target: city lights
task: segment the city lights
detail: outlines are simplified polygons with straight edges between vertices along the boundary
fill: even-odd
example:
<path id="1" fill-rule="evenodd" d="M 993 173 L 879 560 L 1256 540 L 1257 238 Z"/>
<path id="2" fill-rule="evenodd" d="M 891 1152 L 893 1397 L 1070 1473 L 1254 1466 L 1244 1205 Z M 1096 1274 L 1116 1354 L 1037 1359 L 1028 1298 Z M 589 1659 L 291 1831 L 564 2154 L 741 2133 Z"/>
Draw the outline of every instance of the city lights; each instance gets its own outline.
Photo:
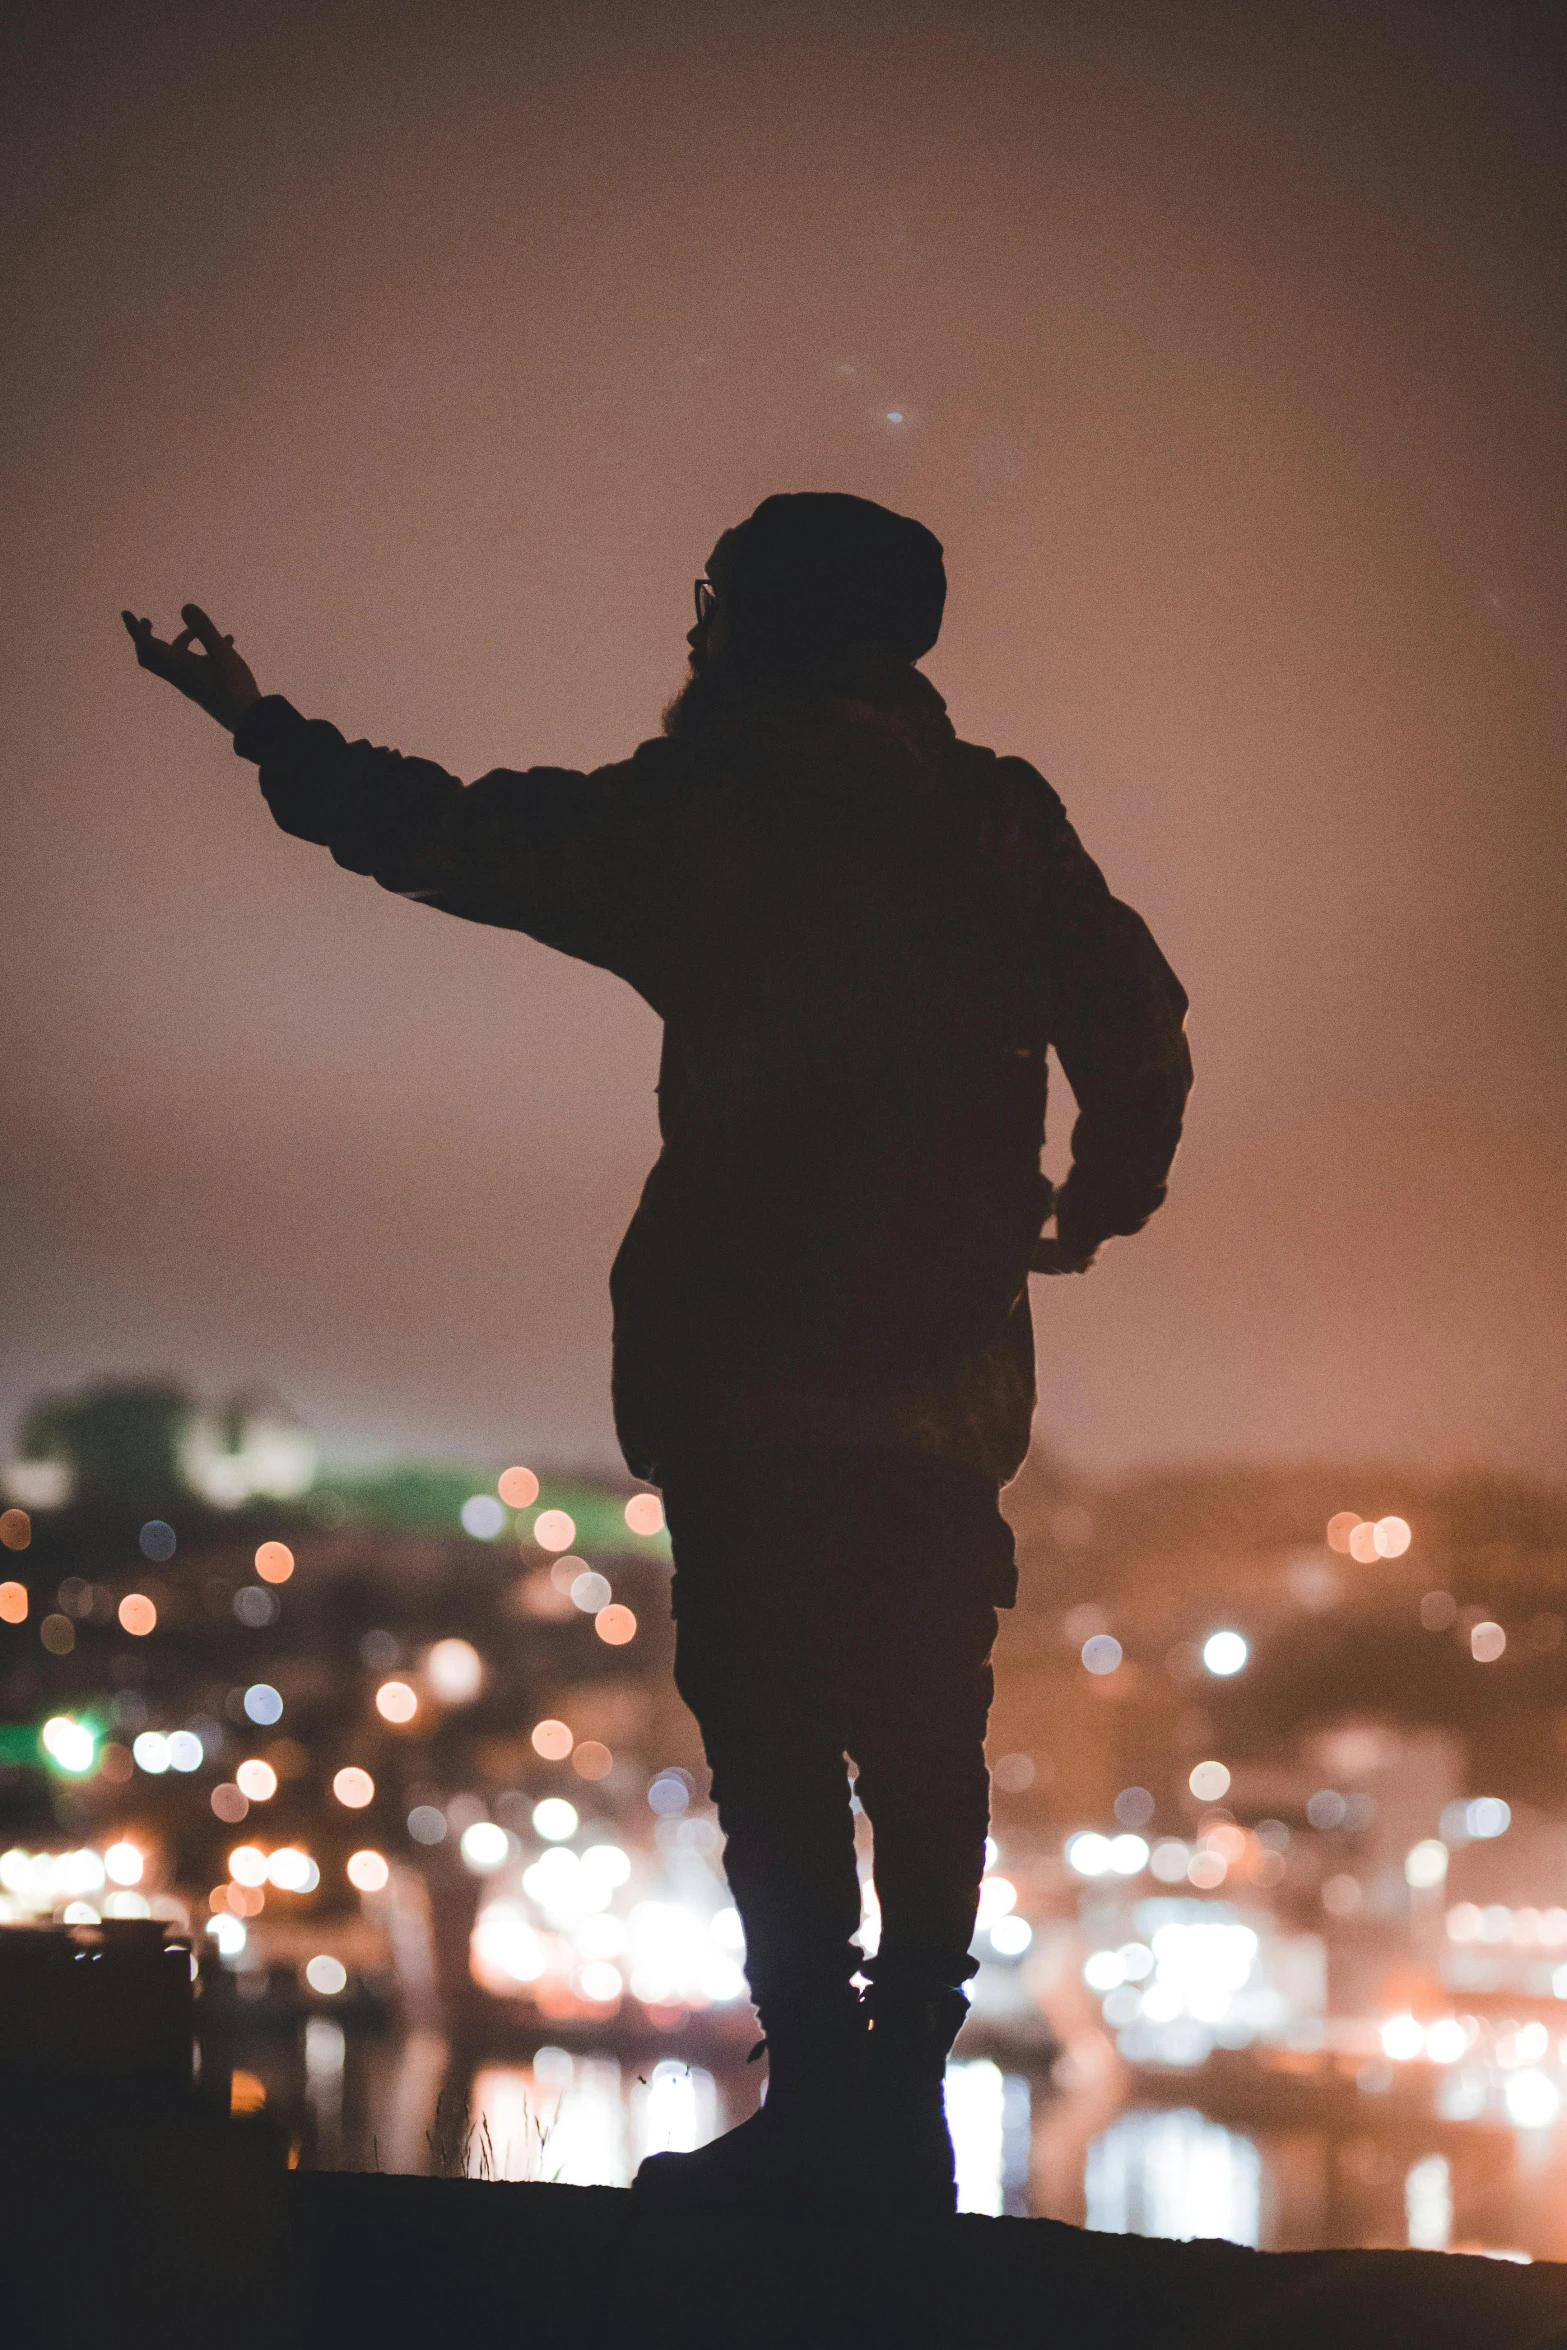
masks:
<path id="1" fill-rule="evenodd" d="M 261 1543 L 254 1555 L 254 1569 L 259 1579 L 266 1584 L 277 1585 L 287 1582 L 295 1571 L 295 1559 L 292 1550 L 281 1541 L 271 1540 Z"/>
<path id="2" fill-rule="evenodd" d="M 145 1868 L 145 1858 L 137 1846 L 127 1840 L 120 1840 L 111 1844 L 103 1854 L 106 1876 L 115 1884 L 122 1887 L 133 1887 L 141 1882 Z"/>
<path id="3" fill-rule="evenodd" d="M 381 1853 L 372 1849 L 363 1849 L 352 1854 L 346 1864 L 346 1874 L 350 1883 L 361 1893 L 374 1894 L 384 1889 L 390 1878 L 389 1864 Z"/>
<path id="4" fill-rule="evenodd" d="M 1243 1636 L 1232 1630 L 1220 1630 L 1209 1636 L 1202 1646 L 1202 1662 L 1209 1673 L 1219 1677 L 1230 1677 L 1242 1670 L 1249 1658 L 1249 1645 Z"/>
<path id="5" fill-rule="evenodd" d="M 443 1705 L 454 1706 L 470 1703 L 477 1697 L 483 1684 L 484 1668 L 478 1651 L 465 1639 L 450 1637 L 438 1641 L 428 1650 L 424 1662 L 425 1675 L 432 1694 Z"/>
<path id="6" fill-rule="evenodd" d="M 285 1845 L 276 1849 L 266 1858 L 266 1879 L 275 1889 L 295 1893 L 307 1893 L 315 1890 L 320 1881 L 319 1866 L 310 1855 L 297 1847 Z"/>
<path id="7" fill-rule="evenodd" d="M 460 1520 L 463 1528 L 470 1536 L 486 1541 L 495 1539 L 506 1526 L 506 1513 L 500 1501 L 493 1495 L 481 1493 L 470 1497 L 461 1505 Z"/>
<path id="8" fill-rule="evenodd" d="M 564 1798 L 550 1797 L 542 1800 L 534 1807 L 531 1817 L 534 1830 L 542 1838 L 550 1842 L 564 1842 L 576 1833 L 579 1823 L 579 1816 L 574 1806 Z"/>
<path id="9" fill-rule="evenodd" d="M 1424 1839 L 1410 1849 L 1404 1862 L 1406 1882 L 1414 1889 L 1430 1889 L 1443 1884 L 1448 1871 L 1449 1855 L 1446 1845 L 1439 1839 Z"/>
<path id="10" fill-rule="evenodd" d="M 418 1700 L 415 1692 L 410 1685 L 400 1680 L 390 1680 L 380 1685 L 375 1698 L 376 1711 L 388 1722 L 395 1725 L 403 1725 L 413 1720 L 418 1710 Z"/>
<path id="11" fill-rule="evenodd" d="M 462 1833 L 459 1850 L 464 1863 L 475 1874 L 490 1874 L 504 1866 L 511 1853 L 511 1841 L 505 1829 L 493 1821 L 481 1820 L 469 1825 Z"/>
<path id="12" fill-rule="evenodd" d="M 96 1758 L 97 1734 L 91 1727 L 68 1716 L 52 1716 L 44 1725 L 40 1734 L 40 1744 L 56 1767 L 70 1776 L 82 1776 L 92 1771 Z"/>
<path id="13" fill-rule="evenodd" d="M 375 1781 L 369 1772 L 357 1766 L 346 1766 L 335 1773 L 332 1782 L 332 1791 L 338 1802 L 348 1808 L 361 1809 L 369 1805 L 375 1797 Z"/>

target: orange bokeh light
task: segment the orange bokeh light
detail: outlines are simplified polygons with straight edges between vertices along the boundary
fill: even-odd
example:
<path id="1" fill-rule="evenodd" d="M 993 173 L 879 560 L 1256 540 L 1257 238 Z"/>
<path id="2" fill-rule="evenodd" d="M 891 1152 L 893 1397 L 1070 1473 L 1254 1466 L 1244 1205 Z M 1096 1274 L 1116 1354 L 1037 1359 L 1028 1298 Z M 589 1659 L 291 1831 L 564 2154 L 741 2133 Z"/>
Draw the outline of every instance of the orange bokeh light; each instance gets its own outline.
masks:
<path id="1" fill-rule="evenodd" d="M 270 1764 L 257 1757 L 241 1763 L 235 1773 L 235 1782 L 249 1801 L 267 1801 L 277 1792 L 277 1775 Z"/>
<path id="2" fill-rule="evenodd" d="M 264 1583 L 281 1584 L 290 1579 L 295 1570 L 295 1558 L 290 1548 L 280 1541 L 272 1540 L 261 1543 L 255 1554 L 254 1563 L 256 1574 Z"/>
<path id="3" fill-rule="evenodd" d="M 573 1734 L 565 1722 L 550 1717 L 536 1724 L 531 1734 L 531 1742 L 536 1752 L 544 1759 L 553 1761 L 564 1760 L 571 1752 L 575 1742 Z"/>
<path id="4" fill-rule="evenodd" d="M 27 1620 L 29 1598 L 26 1586 L 14 1580 L 0 1583 L 0 1621 L 15 1624 Z"/>
<path id="5" fill-rule="evenodd" d="M 613 1767 L 613 1756 L 610 1749 L 600 1741 L 585 1740 L 573 1750 L 571 1758 L 573 1770 L 584 1780 L 597 1781 L 605 1778 Z"/>
<path id="6" fill-rule="evenodd" d="M 132 1592 L 119 1602 L 118 1619 L 123 1629 L 133 1636 L 141 1637 L 150 1634 L 157 1622 L 157 1610 L 152 1600 L 144 1594 Z"/>
<path id="7" fill-rule="evenodd" d="M 637 1629 L 637 1620 L 633 1611 L 621 1603 L 613 1602 L 598 1611 L 594 1619 L 595 1629 L 599 1637 L 610 1645 L 623 1645 L 634 1639 Z"/>
<path id="8" fill-rule="evenodd" d="M 1348 1545 L 1349 1554 L 1358 1564 L 1369 1564 L 1374 1562 L 1379 1555 L 1374 1524 L 1363 1521 L 1355 1526 L 1350 1535 Z"/>
<path id="9" fill-rule="evenodd" d="M 624 1512 L 625 1522 L 630 1530 L 640 1535 L 651 1536 L 661 1531 L 665 1522 L 662 1502 L 657 1494 L 643 1493 L 632 1496 L 626 1503 Z"/>
<path id="10" fill-rule="evenodd" d="M 351 1855 L 346 1865 L 346 1873 L 351 1884 L 362 1893 L 373 1893 L 381 1891 L 389 1881 L 390 1869 L 383 1855 L 372 1849 L 363 1849 Z"/>
<path id="11" fill-rule="evenodd" d="M 412 1721 L 418 1710 L 418 1701 L 414 1690 L 406 1683 L 399 1680 L 389 1680 L 377 1690 L 375 1702 L 377 1710 L 386 1721 L 393 1724 L 405 1724 Z"/>
<path id="12" fill-rule="evenodd" d="M 31 1520 L 28 1511 L 17 1507 L 12 1507 L 0 1512 L 0 1545 L 12 1550 L 19 1551 L 28 1547 L 31 1540 Z"/>
<path id="13" fill-rule="evenodd" d="M 531 1470 L 522 1466 L 512 1466 L 505 1470 L 497 1481 L 497 1491 L 500 1499 L 510 1507 L 516 1509 L 528 1508 L 536 1499 L 539 1491 L 539 1480 Z"/>
<path id="14" fill-rule="evenodd" d="M 368 1806 L 375 1797 L 375 1784 L 371 1774 L 357 1766 L 347 1766 L 336 1773 L 332 1782 L 333 1792 L 338 1801 L 349 1808 L 359 1809 Z"/>
<path id="15" fill-rule="evenodd" d="M 1340 1553 L 1349 1553 L 1352 1533 L 1361 1522 L 1359 1513 L 1354 1511 L 1341 1511 L 1329 1519 L 1326 1530 L 1326 1538 L 1330 1547 Z"/>
<path id="16" fill-rule="evenodd" d="M 1397 1516 L 1390 1515 L 1377 1520 L 1373 1530 L 1375 1546 L 1379 1555 L 1389 1558 L 1402 1557 L 1409 1550 L 1412 1540 L 1412 1532 L 1407 1522 Z"/>

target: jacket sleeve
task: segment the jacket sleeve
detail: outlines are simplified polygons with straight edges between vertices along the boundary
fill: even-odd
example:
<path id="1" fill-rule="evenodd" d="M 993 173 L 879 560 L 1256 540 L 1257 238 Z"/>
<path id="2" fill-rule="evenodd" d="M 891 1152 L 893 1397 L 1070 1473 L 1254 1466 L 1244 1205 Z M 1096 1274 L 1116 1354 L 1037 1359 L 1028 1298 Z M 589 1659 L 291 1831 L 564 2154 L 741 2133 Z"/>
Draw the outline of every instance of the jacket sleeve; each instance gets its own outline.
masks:
<path id="1" fill-rule="evenodd" d="M 1048 967 L 1046 986 L 1050 1035 L 1078 1106 L 1070 1173 L 1057 1195 L 1057 1235 L 1074 1254 L 1089 1255 L 1104 1239 L 1137 1232 L 1162 1203 L 1192 1081 L 1192 1066 L 1184 1025 L 1189 999 L 1139 914 L 1112 896 L 1097 866 L 1084 850 L 1055 795 L 1046 785 L 1032 824 L 1038 908 Z"/>
<path id="2" fill-rule="evenodd" d="M 337 863 L 399 894 L 471 920 L 517 929 L 573 955 L 640 978 L 637 928 L 649 894 L 636 886 L 636 811 L 645 799 L 628 765 L 585 775 L 557 769 L 498 770 L 467 786 L 434 763 L 346 738 L 328 722 L 306 719 L 282 697 L 267 696 L 251 706 L 235 733 L 235 751 L 259 767 L 262 793 L 281 829 L 328 848 Z"/>

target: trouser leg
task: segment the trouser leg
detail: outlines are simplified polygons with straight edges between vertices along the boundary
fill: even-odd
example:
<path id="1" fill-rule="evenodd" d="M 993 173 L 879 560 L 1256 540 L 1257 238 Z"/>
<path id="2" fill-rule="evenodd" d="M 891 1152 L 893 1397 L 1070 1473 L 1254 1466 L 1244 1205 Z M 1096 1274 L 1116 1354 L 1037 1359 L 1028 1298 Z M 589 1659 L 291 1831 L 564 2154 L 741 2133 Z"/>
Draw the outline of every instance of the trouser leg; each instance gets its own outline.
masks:
<path id="1" fill-rule="evenodd" d="M 769 2006 L 843 2001 L 862 1954 L 851 1940 L 861 1916 L 836 1656 L 824 1652 L 817 1612 L 776 1551 L 783 1512 L 756 1472 L 738 1492 L 725 1479 L 665 1491 L 676 1558 L 676 1683 L 700 1726 L 726 1848 L 724 1865 L 746 1933 L 748 1979 L 765 2023 Z"/>

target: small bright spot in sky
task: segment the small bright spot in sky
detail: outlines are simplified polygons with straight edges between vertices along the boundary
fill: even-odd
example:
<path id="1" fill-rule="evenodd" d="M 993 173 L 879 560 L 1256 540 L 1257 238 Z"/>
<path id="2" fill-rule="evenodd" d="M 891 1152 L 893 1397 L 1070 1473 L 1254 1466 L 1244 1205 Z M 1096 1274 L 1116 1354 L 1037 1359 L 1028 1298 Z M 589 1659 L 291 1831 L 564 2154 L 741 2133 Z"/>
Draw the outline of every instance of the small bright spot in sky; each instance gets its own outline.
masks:
<path id="1" fill-rule="evenodd" d="M 1211 1674 L 1221 1677 L 1228 1677 L 1240 1671 L 1248 1661 L 1249 1649 L 1245 1638 L 1233 1630 L 1221 1630 L 1211 1635 L 1204 1644 L 1202 1652 L 1204 1665 Z"/>
<path id="2" fill-rule="evenodd" d="M 900 410 L 895 409 L 887 411 L 887 421 L 894 424 L 898 424 L 904 421 L 904 413 Z"/>

